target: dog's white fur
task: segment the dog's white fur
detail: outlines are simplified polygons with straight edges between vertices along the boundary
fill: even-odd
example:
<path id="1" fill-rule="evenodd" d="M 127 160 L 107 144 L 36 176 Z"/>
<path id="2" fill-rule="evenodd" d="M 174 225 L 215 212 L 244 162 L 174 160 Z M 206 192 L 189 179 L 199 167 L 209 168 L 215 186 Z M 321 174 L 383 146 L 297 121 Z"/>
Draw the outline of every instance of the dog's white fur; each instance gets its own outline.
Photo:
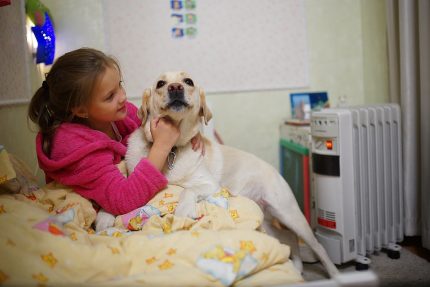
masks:
<path id="1" fill-rule="evenodd" d="M 202 125 L 202 121 L 207 122 L 211 119 L 212 115 L 206 104 L 204 92 L 198 86 L 189 84 L 191 77 L 183 72 L 171 72 L 161 75 L 152 88 L 145 91 L 143 97 L 142 106 L 139 112 L 142 119 L 142 127 L 134 132 L 129 138 L 128 149 L 126 156 L 127 167 L 130 173 L 140 160 L 147 155 L 150 148 L 152 139 L 149 127 L 150 120 L 154 117 L 168 117 L 178 125 L 181 133 L 180 137 L 177 142 L 177 157 L 172 170 L 167 168 L 163 170 L 170 183 L 185 187 L 175 214 L 196 217 L 196 202 L 220 190 L 221 186 L 228 188 L 233 195 L 240 195 L 250 198 L 260 205 L 268 217 L 274 217 L 308 244 L 318 257 L 327 270 L 331 277 L 339 272 L 329 258 L 326 252 L 314 236 L 289 186 L 280 174 L 272 166 L 253 155 L 224 145 L 220 145 L 203 137 L 205 148 L 205 155 L 192 150 L 190 141 L 199 131 Z M 182 99 L 170 97 L 168 89 L 171 84 L 182 86 L 184 94 Z M 293 258 L 297 265 L 297 254 L 293 254 Z M 268 225 L 264 228 L 274 228 Z M 160 87 L 160 82 L 165 84 Z"/>

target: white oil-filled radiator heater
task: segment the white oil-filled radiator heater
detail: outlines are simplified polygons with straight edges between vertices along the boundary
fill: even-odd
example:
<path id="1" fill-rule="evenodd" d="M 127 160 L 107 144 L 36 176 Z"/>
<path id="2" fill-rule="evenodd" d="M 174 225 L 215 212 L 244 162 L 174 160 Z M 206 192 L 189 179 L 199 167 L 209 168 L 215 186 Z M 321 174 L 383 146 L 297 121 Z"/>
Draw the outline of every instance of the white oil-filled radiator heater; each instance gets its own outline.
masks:
<path id="1" fill-rule="evenodd" d="M 400 257 L 400 246 L 396 244 L 402 241 L 404 233 L 403 222 L 402 152 L 401 143 L 401 126 L 400 107 L 395 104 L 388 104 L 334 109 L 325 109 L 311 114 L 312 155 L 312 178 L 316 201 L 317 219 L 316 237 L 325 248 L 334 263 L 339 264 L 355 260 L 357 269 L 367 269 L 371 262 L 370 255 L 381 250 L 387 251 L 389 257 L 395 259 Z"/>

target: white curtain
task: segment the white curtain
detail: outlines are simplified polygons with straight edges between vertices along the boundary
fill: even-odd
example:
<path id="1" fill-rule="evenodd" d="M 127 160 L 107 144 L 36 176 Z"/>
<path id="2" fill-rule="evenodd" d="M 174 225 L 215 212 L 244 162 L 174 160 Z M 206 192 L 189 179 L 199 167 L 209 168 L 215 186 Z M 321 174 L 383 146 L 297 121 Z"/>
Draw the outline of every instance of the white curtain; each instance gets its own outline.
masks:
<path id="1" fill-rule="evenodd" d="M 430 110 L 430 0 L 386 0 L 389 62 L 390 100 L 400 104 L 402 111 L 402 115 L 404 190 L 405 195 L 404 200 L 405 236 L 422 235 L 423 246 L 430 249 Z"/>

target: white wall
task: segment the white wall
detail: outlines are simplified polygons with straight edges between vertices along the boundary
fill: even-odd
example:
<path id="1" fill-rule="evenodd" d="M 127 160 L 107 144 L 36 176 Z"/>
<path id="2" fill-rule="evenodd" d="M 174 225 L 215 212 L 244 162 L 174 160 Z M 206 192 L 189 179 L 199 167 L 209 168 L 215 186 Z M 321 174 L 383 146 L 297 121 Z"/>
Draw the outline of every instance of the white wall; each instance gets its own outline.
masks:
<path id="1" fill-rule="evenodd" d="M 387 63 L 385 25 L 385 9 L 384 0 L 306 0 L 306 8 L 309 55 L 310 87 L 299 90 L 279 90 L 239 93 L 207 94 L 213 110 L 216 127 L 226 144 L 237 147 L 257 155 L 278 168 L 278 142 L 279 138 L 278 127 L 282 119 L 289 115 L 290 111 L 289 93 L 297 91 L 327 91 L 332 105 L 336 105 L 339 96 L 346 96 L 348 101 L 353 104 L 360 104 L 368 102 L 388 102 Z M 103 20 L 103 0 L 87 0 L 44 0 L 43 2 L 49 7 L 54 18 L 57 36 L 57 55 L 82 46 L 88 46 L 105 50 L 105 38 Z M 8 150 L 18 155 L 33 167 L 37 165 L 34 153 L 34 133 L 29 132 L 26 121 L 26 104 L 16 106 L 0 107 L 0 143 L 5 145 Z M 40 83 L 40 79 L 33 80 L 33 91 Z M 139 105 L 141 101 L 135 100 L 134 104 Z"/>
<path id="2" fill-rule="evenodd" d="M 0 103 L 7 104 L 23 102 L 28 101 L 30 90 L 30 81 L 27 76 L 29 73 L 29 62 L 31 59 L 26 39 L 25 21 L 25 17 L 16 17 L 23 14 L 25 10 L 23 1 L 16 1 L 11 5 L 4 6 L 0 11 L 0 59 L 0 72 L 2 80 L 0 86 Z"/>
<path id="3" fill-rule="evenodd" d="M 250 93 L 209 95 L 209 99 L 213 106 L 217 128 L 227 144 L 238 147 L 255 154 L 277 167 L 279 159 L 278 154 L 278 143 L 279 137 L 278 126 L 284 117 L 290 114 L 290 104 L 289 93 L 297 91 L 327 91 L 332 105 L 337 105 L 339 97 L 345 96 L 350 104 L 362 104 L 368 102 L 384 102 L 388 100 L 387 81 L 387 72 L 385 22 L 384 2 L 368 0 L 361 1 L 353 0 L 346 1 L 328 0 L 307 0 L 306 6 L 310 72 L 310 87 L 300 90 L 291 90 L 269 91 Z M 367 20 L 373 20 L 371 25 L 367 24 Z"/>
<path id="4" fill-rule="evenodd" d="M 41 0 L 50 10 L 53 16 L 54 20 L 56 35 L 56 57 L 70 51 L 84 46 L 104 50 L 105 48 L 105 35 L 104 30 L 102 1 L 98 0 L 93 0 L 89 1 L 83 0 Z"/>

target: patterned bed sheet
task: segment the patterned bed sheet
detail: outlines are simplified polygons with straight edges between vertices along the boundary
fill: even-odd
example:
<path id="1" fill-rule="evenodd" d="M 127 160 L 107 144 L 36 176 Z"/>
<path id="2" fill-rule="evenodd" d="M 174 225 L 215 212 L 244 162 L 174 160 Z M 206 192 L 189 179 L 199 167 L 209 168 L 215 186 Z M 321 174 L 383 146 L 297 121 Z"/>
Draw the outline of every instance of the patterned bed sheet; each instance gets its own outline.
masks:
<path id="1" fill-rule="evenodd" d="M 60 284 L 95 285 L 188 286 L 254 286 L 286 284 L 303 282 L 303 278 L 289 259 L 290 248 L 259 230 L 264 214 L 253 201 L 242 197 L 232 197 L 226 189 L 198 204 L 199 218 L 194 219 L 175 216 L 174 212 L 182 187 L 170 186 L 160 192 L 145 206 L 125 215 L 116 217 L 115 226 L 97 233 L 91 228 L 97 214 L 92 203 L 75 193 L 71 189 L 56 183 L 51 183 L 39 189 L 17 194 L 0 194 L 0 284 L 35 285 L 54 286 Z"/>

